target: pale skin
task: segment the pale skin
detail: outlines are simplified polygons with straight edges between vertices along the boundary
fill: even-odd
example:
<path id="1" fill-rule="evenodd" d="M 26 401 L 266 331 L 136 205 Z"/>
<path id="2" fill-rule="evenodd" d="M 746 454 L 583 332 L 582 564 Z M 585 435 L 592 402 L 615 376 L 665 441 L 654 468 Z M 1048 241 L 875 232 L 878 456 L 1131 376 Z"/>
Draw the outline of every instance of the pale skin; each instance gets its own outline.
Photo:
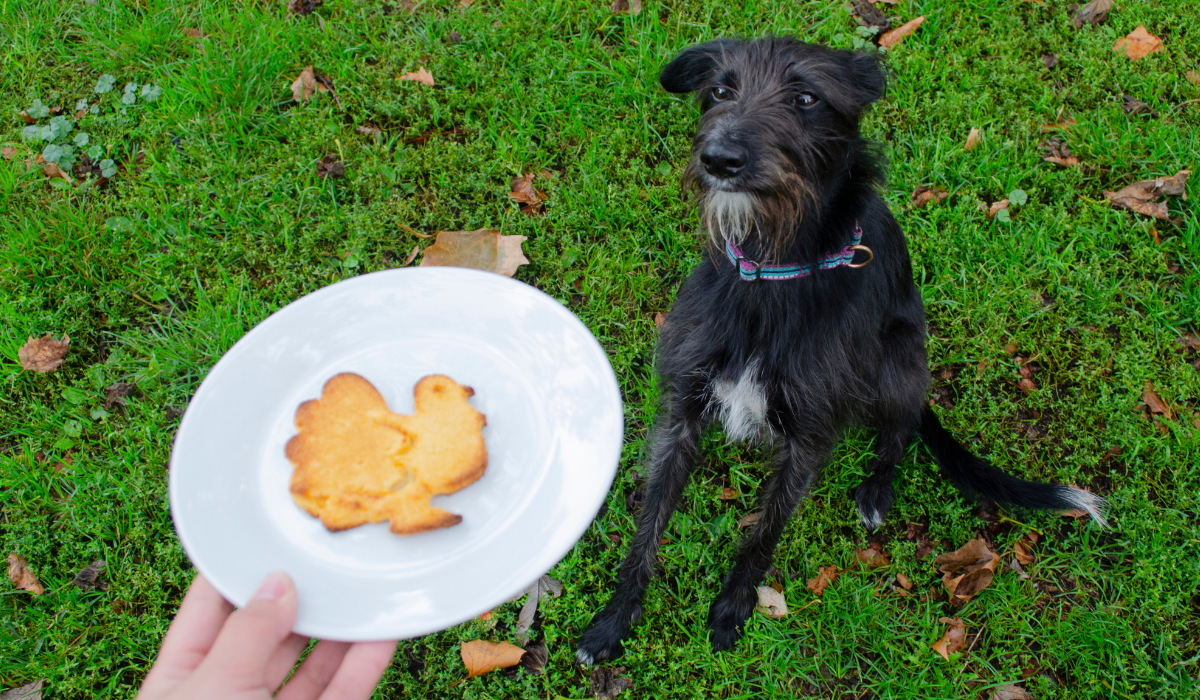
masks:
<path id="1" fill-rule="evenodd" d="M 157 657 L 140 690 L 136 700 L 208 700 L 214 698 L 244 700 L 367 700 L 391 661 L 397 641 L 353 643 L 321 640 L 284 686 L 280 687 L 311 640 L 291 632 L 296 617 L 297 593 L 288 574 L 277 572 L 268 575 L 252 599 L 242 608 L 235 610 L 201 574 L 196 576 L 164 640 Z"/>

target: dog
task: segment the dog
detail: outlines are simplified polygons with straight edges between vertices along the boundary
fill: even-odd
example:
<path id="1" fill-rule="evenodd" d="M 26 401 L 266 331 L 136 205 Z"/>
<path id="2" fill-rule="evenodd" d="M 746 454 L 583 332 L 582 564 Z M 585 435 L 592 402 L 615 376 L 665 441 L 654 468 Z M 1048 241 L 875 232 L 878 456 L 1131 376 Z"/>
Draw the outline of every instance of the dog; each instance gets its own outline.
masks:
<path id="1" fill-rule="evenodd" d="M 878 149 L 859 135 L 859 119 L 866 108 L 885 93 L 885 74 L 874 56 L 803 43 L 791 37 L 769 37 L 751 41 L 721 39 L 686 49 L 662 70 L 659 83 L 670 93 L 696 93 L 702 112 L 682 184 L 693 192 L 707 237 L 707 256 L 685 281 L 661 329 L 657 361 L 664 398 L 651 443 L 648 478 L 636 535 L 619 571 L 617 589 L 578 640 L 577 660 L 585 665 L 619 656 L 654 572 L 658 545 L 696 461 L 702 429 L 719 420 L 728 438 L 772 447 L 775 471 L 760 495 L 761 515 L 741 544 L 734 565 L 708 615 L 712 650 L 732 649 L 757 601 L 756 587 L 768 567 L 787 520 L 824 467 L 841 432 L 856 425 L 875 429 L 875 455 L 854 495 L 861 520 L 869 530 L 881 526 L 894 499 L 893 474 L 915 432 L 920 435 L 945 477 L 965 495 L 1034 509 L 1081 509 L 1103 526 L 1103 499 L 1076 488 L 1017 479 L 969 452 L 944 429 L 926 401 L 930 376 L 925 345 L 925 314 L 902 231 L 876 190 L 884 178 Z"/>

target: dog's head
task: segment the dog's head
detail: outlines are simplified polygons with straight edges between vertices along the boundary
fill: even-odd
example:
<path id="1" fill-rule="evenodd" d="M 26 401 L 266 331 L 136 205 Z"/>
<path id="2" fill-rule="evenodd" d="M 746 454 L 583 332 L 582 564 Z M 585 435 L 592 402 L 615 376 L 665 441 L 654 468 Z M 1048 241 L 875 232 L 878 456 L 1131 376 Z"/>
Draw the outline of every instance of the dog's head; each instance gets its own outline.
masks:
<path id="1" fill-rule="evenodd" d="M 863 109 L 884 94 L 885 77 L 875 57 L 803 43 L 788 37 L 769 37 L 750 42 L 722 39 L 688 48 L 663 69 L 659 80 L 666 90 L 676 93 L 697 92 L 703 114 L 693 143 L 692 156 L 684 174 L 684 186 L 696 189 L 704 227 L 719 245 L 724 237 L 738 242 L 753 230 L 776 249 L 786 244 L 804 216 L 825 199 L 829 186 L 847 171 L 850 152 L 859 145 L 858 122 Z"/>

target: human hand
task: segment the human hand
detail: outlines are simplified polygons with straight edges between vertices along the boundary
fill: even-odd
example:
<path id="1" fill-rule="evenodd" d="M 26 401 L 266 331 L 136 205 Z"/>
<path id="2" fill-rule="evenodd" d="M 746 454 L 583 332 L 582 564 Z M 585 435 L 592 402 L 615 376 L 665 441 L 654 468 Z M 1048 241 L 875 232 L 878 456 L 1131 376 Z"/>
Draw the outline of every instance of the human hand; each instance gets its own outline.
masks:
<path id="1" fill-rule="evenodd" d="M 278 700 L 364 700 L 370 696 L 395 652 L 396 641 L 352 643 L 320 641 L 282 690 L 278 687 L 288 675 L 310 640 L 291 632 L 296 616 L 297 594 L 289 575 L 279 572 L 269 574 L 251 600 L 237 611 L 198 573 L 166 635 L 158 655 L 139 692 L 136 700 L 208 700 L 215 698 L 234 700 L 269 700 L 278 688 Z"/>

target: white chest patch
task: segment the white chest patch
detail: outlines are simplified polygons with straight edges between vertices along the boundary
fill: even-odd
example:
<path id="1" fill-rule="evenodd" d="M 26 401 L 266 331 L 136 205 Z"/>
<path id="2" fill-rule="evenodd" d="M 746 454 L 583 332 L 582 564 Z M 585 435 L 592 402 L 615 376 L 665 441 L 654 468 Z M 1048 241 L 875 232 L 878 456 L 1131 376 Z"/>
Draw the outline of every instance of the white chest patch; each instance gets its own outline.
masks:
<path id="1" fill-rule="evenodd" d="M 712 408 L 723 425 L 728 438 L 737 441 L 754 441 L 768 439 L 771 433 L 766 417 L 767 407 L 765 393 L 758 381 L 758 363 L 756 359 L 748 364 L 736 382 L 720 380 L 713 383 L 713 403 Z"/>

